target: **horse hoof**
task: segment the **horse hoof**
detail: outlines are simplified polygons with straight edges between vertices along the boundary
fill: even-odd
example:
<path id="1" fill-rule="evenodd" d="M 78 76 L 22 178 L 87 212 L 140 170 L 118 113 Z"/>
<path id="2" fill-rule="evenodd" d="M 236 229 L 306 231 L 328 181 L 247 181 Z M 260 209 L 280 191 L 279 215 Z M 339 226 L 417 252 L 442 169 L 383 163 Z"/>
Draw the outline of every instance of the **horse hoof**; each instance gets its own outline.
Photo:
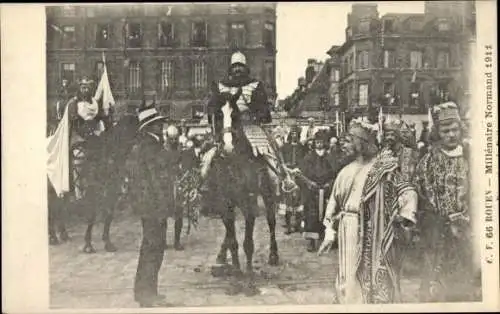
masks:
<path id="1" fill-rule="evenodd" d="M 115 252 L 117 251 L 117 247 L 114 244 L 110 243 L 106 243 L 105 246 L 105 251 L 108 252 Z"/>
<path id="2" fill-rule="evenodd" d="M 87 245 L 83 248 L 83 252 L 88 254 L 92 254 L 97 252 L 96 251 L 91 245 Z"/>
<path id="3" fill-rule="evenodd" d="M 64 232 L 60 234 L 60 238 L 61 242 L 66 242 L 70 241 L 70 239 L 69 235 L 65 232 Z"/>
<path id="4" fill-rule="evenodd" d="M 229 265 L 215 265 L 211 267 L 211 275 L 214 277 L 226 277 L 230 275 L 230 269 Z"/>
<path id="5" fill-rule="evenodd" d="M 236 267 L 235 267 L 231 269 L 229 273 L 230 273 L 230 275 L 234 277 L 239 278 L 243 277 L 244 274 L 240 268 Z"/>
<path id="6" fill-rule="evenodd" d="M 183 251 L 185 249 L 183 245 L 179 244 L 176 244 L 174 247 L 175 250 L 178 251 Z"/>
<path id="7" fill-rule="evenodd" d="M 279 263 L 279 259 L 278 255 L 274 254 L 271 254 L 269 257 L 268 264 L 272 266 L 277 266 Z"/>
<path id="8" fill-rule="evenodd" d="M 224 256 L 217 256 L 216 261 L 217 264 L 227 264 L 227 258 Z"/>

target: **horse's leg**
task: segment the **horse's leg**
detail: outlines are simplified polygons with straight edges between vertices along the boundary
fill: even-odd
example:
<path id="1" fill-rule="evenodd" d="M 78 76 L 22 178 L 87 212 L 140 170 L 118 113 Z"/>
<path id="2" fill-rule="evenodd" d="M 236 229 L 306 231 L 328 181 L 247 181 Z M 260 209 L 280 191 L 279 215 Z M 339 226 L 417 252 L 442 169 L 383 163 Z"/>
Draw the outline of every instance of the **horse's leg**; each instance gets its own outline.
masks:
<path id="1" fill-rule="evenodd" d="M 117 247 L 111 242 L 110 237 L 110 228 L 113 218 L 113 212 L 112 214 L 111 212 L 106 214 L 106 216 L 104 220 L 103 232 L 102 239 L 104 243 L 104 247 L 107 252 L 115 252 L 117 251 Z"/>
<path id="2" fill-rule="evenodd" d="M 223 221 L 226 228 L 227 236 L 227 247 L 231 253 L 232 263 L 233 269 L 236 275 L 241 272 L 241 268 L 238 253 L 239 246 L 237 240 L 235 226 L 235 213 L 234 206 L 232 205 L 227 207 L 227 211 L 223 217 Z"/>
<path id="3" fill-rule="evenodd" d="M 58 212 L 58 217 L 57 221 L 58 225 L 58 230 L 60 235 L 60 239 L 62 242 L 66 242 L 70 240 L 70 238 L 66 229 L 66 222 L 68 214 L 69 206 L 69 201 L 67 196 L 65 196 L 59 201 L 61 201 L 60 205 Z"/>
<path id="4" fill-rule="evenodd" d="M 85 195 L 85 200 L 82 204 L 85 206 L 84 210 L 86 211 L 88 216 L 87 223 L 87 227 L 84 238 L 85 244 L 84 249 L 83 247 L 83 252 L 88 253 L 95 253 L 96 251 L 92 244 L 92 230 L 94 225 L 96 221 L 97 210 L 89 200 L 92 199 L 96 199 L 98 194 L 94 193 L 90 193 L 90 189 Z M 97 199 L 97 203 L 100 201 Z"/>
<path id="5" fill-rule="evenodd" d="M 244 240 L 243 245 L 247 260 L 246 270 L 250 275 L 253 271 L 253 264 L 254 242 L 253 237 L 255 222 L 255 207 L 247 207 L 245 213 L 245 236 Z"/>
<path id="6" fill-rule="evenodd" d="M 268 262 L 270 265 L 274 266 L 278 265 L 279 259 L 277 243 L 276 238 L 276 203 L 277 198 L 274 192 L 277 187 L 273 187 L 273 182 L 271 182 L 269 171 L 264 177 L 264 182 L 262 190 L 263 198 L 265 204 L 266 210 L 266 217 L 269 229 L 270 235 L 270 250 Z"/>
<path id="7" fill-rule="evenodd" d="M 96 251 L 91 242 L 92 242 L 92 232 L 93 226 L 95 222 L 95 215 L 93 219 L 89 219 L 88 222 L 87 228 L 85 234 L 84 241 L 85 239 L 85 245 L 83 249 L 83 252 L 86 253 L 95 253 Z"/>
<path id="8" fill-rule="evenodd" d="M 225 229 L 225 236 L 216 259 L 216 263 L 219 264 L 227 264 L 227 254 L 229 250 L 230 228 L 228 227 L 226 222 L 227 218 L 225 218 L 225 216 L 230 214 L 226 212 L 222 217 L 223 222 Z"/>
<path id="9" fill-rule="evenodd" d="M 105 206 L 109 206 L 109 210 L 105 214 L 103 229 L 102 239 L 104 243 L 104 247 L 105 251 L 110 252 L 117 252 L 117 247 L 111 242 L 110 237 L 110 229 L 114 214 L 115 209 L 120 205 L 119 199 L 119 195 L 118 191 L 114 191 L 117 193 L 111 193 L 102 198 L 108 200 L 102 204 L 105 204 Z"/>

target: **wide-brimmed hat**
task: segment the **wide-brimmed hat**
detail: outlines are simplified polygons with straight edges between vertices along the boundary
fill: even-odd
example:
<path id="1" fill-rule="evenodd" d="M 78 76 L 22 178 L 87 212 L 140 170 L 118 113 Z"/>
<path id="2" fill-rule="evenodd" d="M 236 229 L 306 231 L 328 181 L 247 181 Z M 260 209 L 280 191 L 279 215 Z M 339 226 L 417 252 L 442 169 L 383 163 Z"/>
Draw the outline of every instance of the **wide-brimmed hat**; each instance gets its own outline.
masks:
<path id="1" fill-rule="evenodd" d="M 147 106 L 143 106 L 138 110 L 139 130 L 140 131 L 141 130 L 146 126 L 151 124 L 155 122 L 161 122 L 166 121 L 167 117 L 160 115 L 155 107 L 151 105 Z"/>

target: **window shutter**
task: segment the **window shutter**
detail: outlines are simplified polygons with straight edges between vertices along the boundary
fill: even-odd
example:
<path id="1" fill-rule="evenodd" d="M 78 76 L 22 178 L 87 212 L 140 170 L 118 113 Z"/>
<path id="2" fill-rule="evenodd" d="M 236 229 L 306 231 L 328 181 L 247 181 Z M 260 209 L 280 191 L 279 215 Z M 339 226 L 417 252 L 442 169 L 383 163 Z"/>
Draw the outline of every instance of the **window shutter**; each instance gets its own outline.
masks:
<path id="1" fill-rule="evenodd" d="M 157 68 L 156 75 L 156 86 L 157 94 L 161 95 L 160 97 L 160 99 L 164 92 L 163 89 L 163 73 L 162 60 L 158 60 L 156 70 Z"/>

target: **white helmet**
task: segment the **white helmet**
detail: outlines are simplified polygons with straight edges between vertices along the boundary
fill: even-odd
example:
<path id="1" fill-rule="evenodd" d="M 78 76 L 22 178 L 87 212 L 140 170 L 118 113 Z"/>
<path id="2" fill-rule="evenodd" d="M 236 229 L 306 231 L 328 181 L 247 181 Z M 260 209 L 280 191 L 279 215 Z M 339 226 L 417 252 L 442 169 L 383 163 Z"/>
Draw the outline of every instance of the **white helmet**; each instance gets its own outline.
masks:
<path id="1" fill-rule="evenodd" d="M 244 54 L 240 52 L 236 52 L 232 54 L 231 59 L 231 66 L 237 63 L 245 65 L 247 65 L 246 60 L 246 58 Z"/>

